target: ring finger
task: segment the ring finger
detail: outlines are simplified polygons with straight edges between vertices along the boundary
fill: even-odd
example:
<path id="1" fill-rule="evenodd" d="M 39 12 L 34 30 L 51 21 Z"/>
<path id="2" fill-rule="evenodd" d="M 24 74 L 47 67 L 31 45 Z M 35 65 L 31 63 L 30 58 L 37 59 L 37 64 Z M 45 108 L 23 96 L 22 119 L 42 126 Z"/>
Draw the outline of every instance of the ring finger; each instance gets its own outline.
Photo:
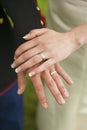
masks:
<path id="1" fill-rule="evenodd" d="M 69 96 L 68 92 L 64 85 L 62 80 L 61 79 L 61 78 L 57 72 L 58 71 L 53 70 L 52 69 L 50 73 L 57 86 L 63 97 L 64 98 L 68 98 Z"/>
<path id="2" fill-rule="evenodd" d="M 59 89 L 58 88 L 56 83 L 50 74 L 49 71 L 45 71 L 44 73 L 43 71 L 43 76 L 42 77 L 45 81 L 48 87 L 55 98 L 58 103 L 58 104 L 62 105 L 65 104 L 65 101 Z"/>

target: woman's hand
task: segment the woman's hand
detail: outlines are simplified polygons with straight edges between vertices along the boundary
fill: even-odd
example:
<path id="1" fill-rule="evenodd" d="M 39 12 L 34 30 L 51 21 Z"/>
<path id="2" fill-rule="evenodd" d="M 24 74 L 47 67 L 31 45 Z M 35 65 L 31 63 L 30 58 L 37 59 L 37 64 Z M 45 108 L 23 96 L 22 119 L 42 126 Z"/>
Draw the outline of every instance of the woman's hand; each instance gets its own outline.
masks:
<path id="1" fill-rule="evenodd" d="M 55 65 L 52 66 L 47 69 L 43 72 L 31 77 L 32 82 L 34 86 L 34 88 L 40 103 L 42 107 L 47 108 L 48 106 L 47 99 L 45 94 L 44 87 L 42 81 L 43 80 L 47 85 L 50 91 L 54 97 L 55 99 L 58 103 L 58 104 L 62 105 L 65 104 L 65 98 L 68 98 L 69 96 L 68 92 L 63 83 L 61 79 L 61 77 L 70 85 L 74 84 L 73 83 L 73 82 L 70 76 L 64 71 L 60 65 L 55 64 Z M 18 90 L 18 94 L 22 94 L 24 92 L 25 88 L 25 73 L 21 72 L 22 73 L 18 73 L 18 85 L 19 89 Z M 30 70 L 26 71 L 26 73 L 30 72 L 28 71 Z"/>
<path id="2" fill-rule="evenodd" d="M 61 61 L 67 57 L 74 51 L 75 51 L 78 46 L 75 42 L 75 38 L 72 32 L 60 33 L 49 29 L 43 28 L 45 29 L 37 29 L 32 31 L 27 35 L 23 38 L 26 38 L 27 42 L 19 46 L 17 50 L 15 52 L 15 59 L 12 65 L 12 68 L 17 68 L 14 70 L 18 73 L 26 70 L 29 69 L 35 65 L 41 63 L 38 67 L 32 70 L 29 74 L 30 77 L 45 70 L 46 69 L 50 66 L 60 61 Z"/>

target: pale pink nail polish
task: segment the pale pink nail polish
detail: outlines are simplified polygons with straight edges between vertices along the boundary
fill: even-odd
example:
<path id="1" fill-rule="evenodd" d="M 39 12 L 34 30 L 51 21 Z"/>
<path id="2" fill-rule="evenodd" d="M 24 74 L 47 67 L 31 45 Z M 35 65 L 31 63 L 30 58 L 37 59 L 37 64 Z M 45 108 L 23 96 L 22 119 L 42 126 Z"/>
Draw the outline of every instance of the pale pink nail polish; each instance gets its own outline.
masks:
<path id="1" fill-rule="evenodd" d="M 11 68 L 15 69 L 13 68 L 15 68 L 15 64 L 13 64 L 15 63 L 11 64 Z"/>
<path id="2" fill-rule="evenodd" d="M 43 107 L 46 109 L 48 108 L 48 104 L 47 103 L 43 103 L 42 106 Z"/>
<path id="3" fill-rule="evenodd" d="M 22 37 L 25 39 L 26 39 L 30 37 L 30 34 L 26 34 L 26 35 Z"/>
<path id="4" fill-rule="evenodd" d="M 31 77 L 35 75 L 35 72 L 33 71 L 28 74 L 30 78 Z"/>
<path id="5" fill-rule="evenodd" d="M 22 68 L 16 68 L 15 71 L 17 73 L 19 73 L 21 69 Z"/>

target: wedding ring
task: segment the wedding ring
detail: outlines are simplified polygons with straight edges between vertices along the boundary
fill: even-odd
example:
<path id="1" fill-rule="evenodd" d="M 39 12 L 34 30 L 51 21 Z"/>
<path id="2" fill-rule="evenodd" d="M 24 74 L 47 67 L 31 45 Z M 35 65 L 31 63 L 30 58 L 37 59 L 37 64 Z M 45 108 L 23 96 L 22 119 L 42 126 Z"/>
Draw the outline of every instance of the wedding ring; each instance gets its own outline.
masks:
<path id="1" fill-rule="evenodd" d="M 51 76 L 56 73 L 57 73 L 55 70 L 50 73 Z"/>
<path id="2" fill-rule="evenodd" d="M 42 53 L 39 54 L 42 60 L 42 61 L 46 60 L 46 58 L 44 54 Z"/>

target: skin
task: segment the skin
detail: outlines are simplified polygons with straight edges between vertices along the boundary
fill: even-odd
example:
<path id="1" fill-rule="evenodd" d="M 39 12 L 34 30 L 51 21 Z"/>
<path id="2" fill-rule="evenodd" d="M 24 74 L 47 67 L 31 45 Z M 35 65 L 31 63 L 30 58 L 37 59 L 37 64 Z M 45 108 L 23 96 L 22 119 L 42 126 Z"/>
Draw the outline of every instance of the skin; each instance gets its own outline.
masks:
<path id="1" fill-rule="evenodd" d="M 65 80 L 65 82 L 67 78 L 64 78 L 64 70 L 62 75 L 62 73 L 59 73 L 60 67 L 59 70 L 55 67 L 55 63 L 59 62 L 66 58 L 72 53 L 78 49 L 82 46 L 87 43 L 87 24 L 83 24 L 85 25 L 81 25 L 73 29 L 68 32 L 62 33 L 56 32 L 52 30 L 44 28 L 45 29 L 37 29 L 32 31 L 24 37 L 28 41 L 17 48 L 17 49 L 14 56 L 15 59 L 11 66 L 13 67 L 11 68 L 16 68 L 16 70 L 15 70 L 18 74 L 18 78 L 19 88 L 18 93 L 22 93 L 23 92 L 25 88 L 25 84 L 24 75 L 29 73 L 29 77 L 30 76 L 36 91 L 40 104 L 45 108 L 47 108 L 47 101 L 46 97 L 41 80 L 43 79 L 46 83 L 51 92 L 54 96 L 56 100 L 59 104 L 63 104 L 65 103 L 63 99 L 64 99 L 69 96 L 64 96 L 65 91 L 67 91 L 63 85 L 62 81 L 60 80 L 60 76 L 62 76 Z M 40 56 L 39 53 L 42 53 L 42 51 L 46 58 L 45 62 L 44 60 L 43 62 Z M 50 72 L 54 70 L 58 71 L 56 72 L 58 73 L 50 77 Z M 51 38 L 52 36 L 52 40 Z M 20 78 L 21 76 L 21 80 Z M 54 89 L 53 87 L 54 85 Z"/>
<path id="2" fill-rule="evenodd" d="M 14 54 L 15 59 L 11 66 L 16 69 L 14 70 L 18 73 L 27 70 L 36 65 L 39 64 L 39 66 L 33 69 L 29 74 L 30 77 L 43 71 L 49 67 L 50 66 L 54 65 L 54 64 L 63 60 L 69 56 L 72 53 L 78 49 L 82 46 L 87 43 L 87 24 L 83 24 L 85 25 L 81 25 L 77 27 L 76 27 L 69 31 L 64 33 L 57 32 L 46 28 L 33 30 L 30 33 L 23 37 L 24 38 L 28 41 L 23 44 L 19 46 L 15 52 L 15 56 Z M 45 54 L 43 55 L 47 58 L 46 59 L 43 63 L 41 58 L 40 53 Z"/>
<path id="3" fill-rule="evenodd" d="M 36 93 L 39 101 L 41 105 L 43 108 L 47 108 L 48 106 L 47 98 L 46 97 L 43 84 L 42 81 L 43 80 L 44 80 L 48 87 L 50 91 L 59 105 L 61 105 L 65 104 L 65 99 L 69 97 L 69 96 L 68 92 L 61 79 L 61 77 L 68 83 L 66 84 L 72 85 L 73 83 L 73 82 L 70 76 L 64 71 L 60 65 L 55 64 L 55 65 L 52 66 L 47 69 L 43 72 L 39 73 L 36 75 L 31 77 L 31 80 L 32 82 Z M 27 71 L 25 72 L 21 72 L 17 74 L 18 76 L 18 94 L 22 94 L 24 92 L 25 88 L 25 76 L 27 72 Z M 51 76 L 50 73 L 50 72 L 54 71 L 55 69 L 57 73 L 56 73 Z"/>

